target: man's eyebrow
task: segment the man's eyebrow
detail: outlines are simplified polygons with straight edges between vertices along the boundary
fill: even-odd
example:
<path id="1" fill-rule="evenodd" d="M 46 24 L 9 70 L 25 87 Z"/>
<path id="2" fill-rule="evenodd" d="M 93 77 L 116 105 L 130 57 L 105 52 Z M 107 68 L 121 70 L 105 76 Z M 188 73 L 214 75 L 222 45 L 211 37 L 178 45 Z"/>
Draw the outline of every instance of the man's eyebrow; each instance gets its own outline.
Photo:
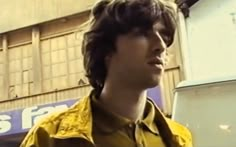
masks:
<path id="1" fill-rule="evenodd" d="M 161 34 L 167 35 L 171 33 L 169 32 L 168 28 L 163 24 L 159 24 L 161 25 L 155 25 L 154 24 L 153 29 L 157 31 Z"/>
<path id="2" fill-rule="evenodd" d="M 132 34 L 139 33 L 147 32 L 151 30 L 151 29 L 137 28 L 133 29 L 130 33 Z"/>

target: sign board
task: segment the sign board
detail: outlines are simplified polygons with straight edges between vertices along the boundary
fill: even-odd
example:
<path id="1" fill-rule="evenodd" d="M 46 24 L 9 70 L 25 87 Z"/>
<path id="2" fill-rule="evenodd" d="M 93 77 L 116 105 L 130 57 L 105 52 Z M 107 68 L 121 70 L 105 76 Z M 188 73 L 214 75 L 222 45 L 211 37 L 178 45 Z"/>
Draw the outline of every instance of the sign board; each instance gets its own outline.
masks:
<path id="1" fill-rule="evenodd" d="M 70 100 L 54 103 L 43 105 L 35 106 L 17 110 L 6 112 L 4 112 L 0 113 L 0 137 L 2 136 L 14 134 L 23 133 L 27 132 L 34 124 L 38 119 L 46 114 L 47 114 L 50 112 L 59 110 L 60 111 L 67 108 L 73 104 L 75 103 L 76 99 L 71 99 L 73 100 Z"/>

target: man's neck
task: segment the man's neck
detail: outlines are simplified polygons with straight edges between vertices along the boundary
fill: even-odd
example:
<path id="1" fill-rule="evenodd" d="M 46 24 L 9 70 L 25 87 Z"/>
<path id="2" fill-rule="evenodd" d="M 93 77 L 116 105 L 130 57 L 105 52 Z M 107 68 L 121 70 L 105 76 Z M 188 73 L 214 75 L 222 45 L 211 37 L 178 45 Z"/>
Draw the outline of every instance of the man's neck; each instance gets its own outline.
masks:
<path id="1" fill-rule="evenodd" d="M 137 90 L 125 88 L 124 87 L 122 88 L 107 87 L 105 86 L 102 91 L 100 96 L 99 100 L 108 110 L 121 116 L 129 119 L 132 121 L 136 122 L 137 120 L 141 119 L 143 114 L 146 102 L 146 90 Z"/>

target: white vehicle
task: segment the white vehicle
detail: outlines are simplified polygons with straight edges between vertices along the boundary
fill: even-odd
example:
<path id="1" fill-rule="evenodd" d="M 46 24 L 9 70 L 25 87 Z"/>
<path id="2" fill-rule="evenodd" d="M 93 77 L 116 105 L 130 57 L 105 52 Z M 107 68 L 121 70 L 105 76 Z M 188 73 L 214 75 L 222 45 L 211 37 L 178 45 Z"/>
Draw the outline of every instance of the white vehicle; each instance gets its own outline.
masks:
<path id="1" fill-rule="evenodd" d="M 204 81 L 188 81 L 180 83 L 175 92 L 175 99 L 174 103 L 172 119 L 176 120 L 176 121 L 181 123 L 190 129 L 192 133 L 193 139 L 193 143 L 194 147 L 236 147 L 236 83 L 236 77 L 232 77 L 230 78 L 224 78 L 212 80 Z"/>

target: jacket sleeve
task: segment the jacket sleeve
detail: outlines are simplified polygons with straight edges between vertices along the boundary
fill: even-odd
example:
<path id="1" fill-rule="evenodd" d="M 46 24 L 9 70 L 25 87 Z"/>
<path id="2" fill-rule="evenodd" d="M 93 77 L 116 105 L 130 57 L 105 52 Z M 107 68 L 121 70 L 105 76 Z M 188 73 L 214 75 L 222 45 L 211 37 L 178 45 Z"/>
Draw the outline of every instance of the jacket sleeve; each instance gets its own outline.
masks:
<path id="1" fill-rule="evenodd" d="M 54 141 L 52 140 L 47 132 L 47 131 L 44 130 L 44 128 L 38 128 L 30 130 L 26 137 L 24 139 L 20 146 L 21 147 L 54 147 Z"/>
<path id="2" fill-rule="evenodd" d="M 186 134 L 187 138 L 186 136 L 186 142 L 185 147 L 193 147 L 193 144 L 192 135 L 189 129 L 185 128 L 185 132 L 187 135 Z"/>
<path id="3" fill-rule="evenodd" d="M 193 147 L 193 146 L 192 142 L 187 142 L 189 143 L 184 146 L 186 147 Z"/>
<path id="4" fill-rule="evenodd" d="M 183 147 L 193 147 L 192 136 L 191 132 L 189 131 L 190 130 L 184 127 L 183 126 L 180 132 L 181 132 L 181 139 L 182 141 L 179 142 L 182 142 L 183 141 L 184 143 Z"/>
<path id="5" fill-rule="evenodd" d="M 170 119 L 167 119 L 169 125 L 175 137 L 175 139 L 178 143 L 179 141 L 180 146 L 183 147 L 193 147 L 192 139 L 192 135 L 189 129 L 182 125 L 178 123 L 177 122 Z"/>
<path id="6" fill-rule="evenodd" d="M 30 131 L 25 138 L 21 144 L 20 147 L 94 147 L 93 144 L 90 143 L 84 139 L 80 138 L 72 138 L 62 139 L 58 139 L 51 137 L 47 131 L 42 127 L 38 127 L 40 128 L 30 130 Z"/>

